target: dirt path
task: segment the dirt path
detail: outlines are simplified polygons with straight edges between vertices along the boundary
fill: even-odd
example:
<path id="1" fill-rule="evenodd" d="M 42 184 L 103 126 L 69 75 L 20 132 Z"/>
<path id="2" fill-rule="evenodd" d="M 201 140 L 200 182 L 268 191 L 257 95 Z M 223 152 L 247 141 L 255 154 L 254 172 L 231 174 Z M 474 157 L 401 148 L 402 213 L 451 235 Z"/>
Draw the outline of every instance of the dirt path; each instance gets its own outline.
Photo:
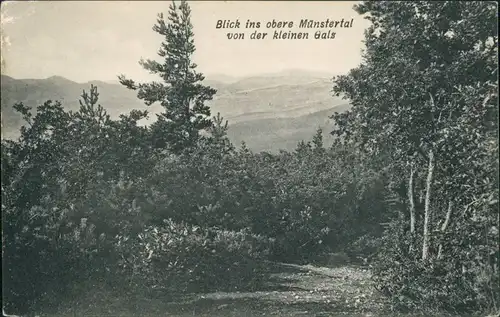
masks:
<path id="1" fill-rule="evenodd" d="M 282 289 L 272 291 L 240 292 L 224 293 L 220 292 L 200 295 L 185 303 L 185 307 L 179 306 L 180 302 L 173 305 L 184 310 L 183 314 L 177 316 L 188 316 L 188 309 L 192 316 L 373 316 L 382 310 L 383 306 L 379 297 L 372 289 L 370 285 L 370 276 L 368 270 L 357 267 L 345 267 L 335 268 L 317 267 L 309 265 L 305 266 L 282 264 L 283 268 L 294 269 L 283 273 L 274 273 L 269 283 L 275 285 L 279 285 Z"/>
<path id="2" fill-rule="evenodd" d="M 84 306 L 78 305 L 61 310 L 60 313 L 42 316 L 139 316 L 168 316 L 177 317 L 198 316 L 202 317 L 257 316 L 356 316 L 388 316 L 387 312 L 383 313 L 383 301 L 371 285 L 370 272 L 365 268 L 350 266 L 331 268 L 308 265 L 299 265 L 279 263 L 274 263 L 276 269 L 262 290 L 250 292 L 241 291 L 195 294 L 183 297 L 168 303 L 160 299 L 145 299 L 130 298 L 125 301 L 117 299 L 106 299 L 106 304 L 94 302 Z"/>

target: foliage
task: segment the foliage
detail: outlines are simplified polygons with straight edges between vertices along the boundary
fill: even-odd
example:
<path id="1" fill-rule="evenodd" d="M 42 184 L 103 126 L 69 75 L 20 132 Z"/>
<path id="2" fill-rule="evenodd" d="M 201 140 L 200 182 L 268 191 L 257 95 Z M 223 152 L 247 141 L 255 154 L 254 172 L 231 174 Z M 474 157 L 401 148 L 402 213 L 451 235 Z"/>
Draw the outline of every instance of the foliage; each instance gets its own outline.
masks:
<path id="1" fill-rule="evenodd" d="M 200 292 L 215 287 L 220 290 L 246 287 L 246 283 L 254 282 L 254 278 L 259 275 L 254 272 L 258 267 L 256 260 L 264 259 L 271 243 L 268 239 L 242 231 L 231 231 L 215 228 L 203 228 L 180 223 L 176 223 L 169 219 L 160 226 L 147 226 L 135 237 L 119 236 L 118 248 L 123 248 L 121 265 L 131 276 L 130 282 L 137 287 L 145 287 L 162 291 L 179 292 L 193 291 Z"/>
<path id="2" fill-rule="evenodd" d="M 479 237 L 474 234 L 467 240 L 466 244 L 455 237 L 449 237 L 447 246 L 450 251 L 446 258 L 423 262 L 418 260 L 419 252 L 409 251 L 409 246 L 413 243 L 408 233 L 401 230 L 401 223 L 394 222 L 383 237 L 383 247 L 375 259 L 374 276 L 375 287 L 388 297 L 394 309 L 399 310 L 413 311 L 422 310 L 422 307 L 428 307 L 429 313 L 439 314 L 447 311 L 458 315 L 465 311 L 474 312 L 488 311 L 495 306 L 495 297 L 491 294 L 499 282 L 498 275 L 488 261 L 492 257 L 498 254 L 498 250 L 493 250 L 491 245 L 485 245 L 484 241 L 492 238 L 499 233 L 493 232 L 485 232 L 478 228 L 479 223 L 469 224 L 474 228 L 462 228 L 470 232 L 479 232 Z"/>
<path id="3" fill-rule="evenodd" d="M 363 63 L 348 74 L 335 79 L 334 92 L 351 100 L 353 107 L 351 111 L 334 115 L 338 126 L 333 133 L 340 137 L 339 141 L 359 147 L 371 157 L 369 164 L 375 168 L 384 161 L 388 178 L 387 193 L 400 203 L 392 208 L 399 214 L 391 221 L 397 224 L 393 232 L 387 231 L 376 276 L 380 288 L 384 289 L 397 306 L 434 308 L 462 311 L 483 311 L 497 308 L 496 300 L 500 291 L 497 284 L 491 284 L 492 276 L 498 269 L 498 236 L 497 197 L 498 179 L 493 180 L 490 176 L 498 173 L 498 139 L 496 134 L 498 118 L 497 39 L 495 4 L 486 2 L 418 2 L 364 2 L 354 8 L 373 23 L 365 34 L 366 49 L 363 56 Z M 487 287 L 479 286 L 477 279 L 483 275 L 487 276 Z M 497 232 L 495 238 L 484 232 Z"/>
<path id="4" fill-rule="evenodd" d="M 330 249 L 339 250 L 353 237 L 373 230 L 361 224 L 373 222 L 361 205 L 377 206 L 372 202 L 380 187 L 374 177 L 355 175 L 368 172 L 342 158 L 353 154 L 347 149 L 332 150 L 321 147 L 320 131 L 315 138 L 315 145 L 293 153 L 283 152 L 279 154 L 253 153 L 244 147 L 236 149 L 226 137 L 227 126 L 220 116 L 215 117 L 208 136 L 199 140 L 195 146 L 180 154 L 158 152 L 149 144 L 151 128 L 138 126 L 136 122 L 146 114 L 135 112 L 112 121 L 98 104 L 98 91 L 92 86 L 89 94 L 84 91 L 81 110 L 75 113 L 65 111 L 60 104 L 45 103 L 33 118 L 25 111 L 27 124 L 19 141 L 2 141 L 2 197 L 4 221 L 4 243 L 5 264 L 12 268 L 7 276 L 7 301 L 13 309 L 31 300 L 33 308 L 42 297 L 56 303 L 60 297 L 70 296 L 70 291 L 82 278 L 100 280 L 132 290 L 193 291 L 216 285 L 222 288 L 255 286 L 262 281 L 257 280 L 265 258 L 300 260 Z M 361 203 L 351 195 L 360 192 Z M 47 281 L 54 281 L 62 285 L 55 286 Z"/>
<path id="5" fill-rule="evenodd" d="M 168 24 L 165 20 L 163 14 L 158 15 L 157 24 L 153 26 L 154 31 L 166 38 L 157 54 L 164 59 L 162 63 L 152 60 L 141 60 L 140 64 L 148 71 L 161 77 L 163 82 L 154 82 L 142 84 L 137 84 L 132 80 L 126 79 L 123 75 L 119 76 L 120 82 L 128 88 L 138 91 L 137 97 L 149 105 L 159 102 L 166 111 L 158 115 L 158 119 L 152 126 L 153 145 L 157 148 L 168 148 L 172 151 L 177 152 L 195 145 L 199 137 L 199 131 L 209 129 L 212 125 L 210 118 L 210 109 L 205 103 L 213 98 L 216 90 L 200 83 L 204 80 L 204 75 L 195 71 L 197 65 L 190 60 L 195 50 L 192 27 L 190 19 L 191 11 L 186 1 L 182 0 L 179 6 L 173 1 L 169 8 Z"/>
<path id="6" fill-rule="evenodd" d="M 105 251 L 100 247 L 106 242 L 105 235 L 113 232 L 112 228 L 127 229 L 124 225 L 128 220 L 139 225 L 138 218 L 124 218 L 128 211 L 108 203 L 116 186 L 120 186 L 121 178 L 134 175 L 138 170 L 128 168 L 139 160 L 147 172 L 148 160 L 147 149 L 137 146 L 137 140 L 145 130 L 134 125 L 139 117 L 136 112 L 117 121 L 110 120 L 103 109 L 97 105 L 97 90 L 92 86 L 90 95 L 84 92 L 82 107 L 77 113 L 65 112 L 60 103 L 47 102 L 39 107 L 34 116 L 21 104 L 15 106 L 23 115 L 28 124 L 21 129 L 21 137 L 16 141 L 2 140 L 2 188 L 3 242 L 4 265 L 10 269 L 4 276 L 7 287 L 5 291 L 7 303 L 27 309 L 41 293 L 54 289 L 64 290 L 72 282 L 90 272 L 85 271 L 103 269 L 94 262 Z M 145 170 L 139 169 L 139 173 L 145 176 Z"/>

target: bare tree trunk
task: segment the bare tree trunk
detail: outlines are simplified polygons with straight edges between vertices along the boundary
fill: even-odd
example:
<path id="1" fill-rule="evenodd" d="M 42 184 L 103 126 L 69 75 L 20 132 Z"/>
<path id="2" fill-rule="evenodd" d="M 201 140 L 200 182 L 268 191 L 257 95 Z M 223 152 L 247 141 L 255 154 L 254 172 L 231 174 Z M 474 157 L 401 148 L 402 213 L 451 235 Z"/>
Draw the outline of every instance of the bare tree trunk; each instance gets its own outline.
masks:
<path id="1" fill-rule="evenodd" d="M 415 231 L 415 204 L 414 197 L 413 188 L 415 169 L 414 163 L 412 163 L 410 173 L 409 183 L 408 190 L 408 196 L 410 208 L 410 232 L 413 234 Z"/>
<path id="2" fill-rule="evenodd" d="M 431 212 L 430 208 L 431 192 L 433 179 L 433 175 L 435 164 L 435 159 L 432 147 L 429 151 L 429 161 L 427 178 L 426 183 L 425 209 L 423 235 L 422 258 L 422 260 L 426 260 L 429 255 L 430 229 L 429 231 Z"/>
<path id="3" fill-rule="evenodd" d="M 441 232 L 444 233 L 446 229 L 449 224 L 451 217 L 452 209 L 453 205 L 453 201 L 451 200 L 450 199 L 448 206 L 448 208 L 445 220 L 441 228 Z M 440 259 L 442 255 L 442 244 L 441 242 L 439 246 L 437 258 Z"/>
<path id="4" fill-rule="evenodd" d="M 414 183 L 415 165 L 413 161 L 411 164 L 410 170 L 410 174 L 408 190 L 408 194 L 410 213 L 410 231 L 411 235 L 410 239 L 409 252 L 412 253 L 413 249 L 413 235 L 415 232 L 415 211 L 414 188 Z"/>

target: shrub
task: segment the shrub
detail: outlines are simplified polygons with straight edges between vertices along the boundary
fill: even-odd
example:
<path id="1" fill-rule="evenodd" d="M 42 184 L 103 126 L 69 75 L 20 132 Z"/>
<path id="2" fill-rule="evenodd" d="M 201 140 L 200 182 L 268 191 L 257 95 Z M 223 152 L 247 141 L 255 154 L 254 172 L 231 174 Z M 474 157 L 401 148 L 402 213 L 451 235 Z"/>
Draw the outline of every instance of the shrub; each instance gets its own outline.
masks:
<path id="1" fill-rule="evenodd" d="M 346 254 L 351 258 L 361 262 L 366 263 L 371 262 L 374 256 L 381 247 L 381 237 L 371 234 L 366 234 L 361 236 L 348 245 L 345 249 Z"/>
<path id="2" fill-rule="evenodd" d="M 447 255 L 440 258 L 435 256 L 425 261 L 420 260 L 421 241 L 413 241 L 415 250 L 409 250 L 411 238 L 409 234 L 400 229 L 402 226 L 395 224 L 388 229 L 383 238 L 383 245 L 375 260 L 373 273 L 376 288 L 389 298 L 394 309 L 412 311 L 426 309 L 430 313 L 470 313 L 495 309 L 496 299 L 500 294 L 498 275 L 490 264 L 492 254 L 485 252 L 485 246 L 479 242 L 485 237 L 480 237 L 473 243 L 466 245 L 462 243 L 479 231 L 470 224 L 463 224 L 462 230 L 473 234 L 453 235 L 452 241 L 447 241 L 445 245 L 448 250 Z"/>
<path id="3" fill-rule="evenodd" d="M 256 235 L 251 234 L 244 230 L 238 231 L 229 231 L 216 228 L 204 228 L 166 220 L 163 226 L 149 226 L 135 238 L 120 237 L 119 245 L 125 254 L 121 266 L 131 277 L 130 282 L 137 286 L 169 292 L 188 292 L 208 290 L 207 288 L 215 286 L 220 289 L 239 287 L 245 287 L 256 282 L 259 260 L 266 258 L 272 240 Z"/>

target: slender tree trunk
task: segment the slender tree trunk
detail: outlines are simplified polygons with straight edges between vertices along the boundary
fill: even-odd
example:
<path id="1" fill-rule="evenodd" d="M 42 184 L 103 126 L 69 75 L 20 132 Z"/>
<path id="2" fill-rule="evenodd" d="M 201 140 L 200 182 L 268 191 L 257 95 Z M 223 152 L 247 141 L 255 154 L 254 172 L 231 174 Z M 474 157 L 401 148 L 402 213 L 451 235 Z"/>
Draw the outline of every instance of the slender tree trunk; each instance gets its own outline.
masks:
<path id="1" fill-rule="evenodd" d="M 412 163 L 410 173 L 409 183 L 408 190 L 408 196 L 410 208 L 410 232 L 413 234 L 415 231 L 415 205 L 413 189 L 414 177 L 415 171 L 415 167 L 414 163 Z"/>
<path id="2" fill-rule="evenodd" d="M 426 183 L 426 191 L 424 213 L 425 211 L 424 220 L 423 237 L 422 256 L 422 260 L 426 260 L 428 258 L 429 254 L 430 232 L 429 228 L 430 224 L 431 212 L 430 205 L 432 184 L 433 180 L 433 175 L 435 164 L 435 159 L 433 149 L 430 149 L 429 154 L 429 161 L 427 178 Z"/>
<path id="3" fill-rule="evenodd" d="M 413 236 L 415 232 L 415 209 L 414 192 L 413 194 L 414 189 L 413 187 L 414 183 L 415 165 L 413 161 L 411 164 L 410 170 L 410 174 L 408 190 L 408 194 L 410 213 L 410 232 L 411 234 L 409 250 L 410 254 L 413 250 Z"/>
<path id="4" fill-rule="evenodd" d="M 445 220 L 441 228 L 441 232 L 444 233 L 446 229 L 449 224 L 451 217 L 452 210 L 453 206 L 453 202 L 454 201 L 450 200 L 448 206 L 448 208 Z M 439 246 L 437 258 L 440 259 L 442 255 L 442 244 L 441 242 Z"/>

